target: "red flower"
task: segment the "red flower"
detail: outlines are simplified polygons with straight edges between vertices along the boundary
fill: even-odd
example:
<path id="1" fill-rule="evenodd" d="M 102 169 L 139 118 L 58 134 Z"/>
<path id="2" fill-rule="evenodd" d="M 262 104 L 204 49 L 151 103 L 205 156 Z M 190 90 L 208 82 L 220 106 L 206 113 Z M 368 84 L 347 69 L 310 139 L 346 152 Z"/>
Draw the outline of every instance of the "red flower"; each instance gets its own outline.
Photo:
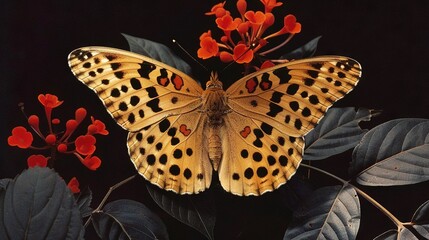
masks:
<path id="1" fill-rule="evenodd" d="M 75 194 L 75 193 L 79 193 L 80 191 L 79 187 L 79 183 L 77 179 L 75 178 L 77 177 L 73 177 L 69 182 L 67 185 L 68 187 L 71 191 L 71 192 Z"/>
<path id="2" fill-rule="evenodd" d="M 233 57 L 233 55 L 228 52 L 224 51 L 222 51 L 221 53 L 220 51 L 220 56 L 219 56 L 221 61 L 226 63 L 230 62 L 234 60 Z"/>
<path id="3" fill-rule="evenodd" d="M 95 156 L 91 156 L 89 155 L 85 157 L 86 158 L 82 160 L 82 164 L 83 164 L 89 169 L 94 171 L 100 167 L 101 163 L 101 159 Z"/>
<path id="4" fill-rule="evenodd" d="M 201 35 L 199 38 L 199 40 L 201 40 L 207 37 L 212 37 L 211 34 L 211 30 L 207 30 L 209 31 L 205 32 L 202 34 Z"/>
<path id="5" fill-rule="evenodd" d="M 253 50 L 248 47 L 244 44 L 238 44 L 234 49 L 233 53 L 233 57 L 234 61 L 240 64 L 243 63 L 249 63 L 252 61 L 253 57 Z"/>
<path id="6" fill-rule="evenodd" d="M 30 147 L 33 141 L 33 136 L 29 131 L 28 133 L 27 129 L 21 126 L 17 126 L 19 127 L 15 127 L 12 131 L 12 135 L 8 137 L 8 144 L 11 146 L 16 146 L 20 148 L 25 149 Z"/>
<path id="7" fill-rule="evenodd" d="M 83 135 L 76 138 L 75 143 L 76 150 L 79 154 L 84 155 L 84 156 L 93 154 L 96 149 L 95 145 L 96 141 L 96 139 L 94 136 L 90 135 Z"/>
<path id="8" fill-rule="evenodd" d="M 55 145 L 57 139 L 55 135 L 54 134 L 50 134 L 46 136 L 45 140 L 48 145 Z"/>
<path id="9" fill-rule="evenodd" d="M 246 0 L 238 0 L 236 4 L 238 10 L 241 15 L 245 15 L 243 14 L 245 13 L 247 8 L 247 4 Z"/>
<path id="10" fill-rule="evenodd" d="M 241 22 L 241 19 L 238 18 L 234 19 L 231 17 L 232 16 L 228 14 L 216 19 L 215 21 L 218 27 L 223 30 L 229 32 L 227 31 L 232 31 L 236 29 Z"/>
<path id="11" fill-rule="evenodd" d="M 39 127 L 39 117 L 35 115 L 32 115 L 28 118 L 28 122 L 29 124 L 35 131 L 40 132 Z"/>
<path id="12" fill-rule="evenodd" d="M 247 22 L 243 22 L 238 25 L 237 30 L 240 34 L 245 34 L 247 33 L 250 26 L 250 22 L 246 21 Z"/>
<path id="13" fill-rule="evenodd" d="M 260 11 L 257 11 L 256 13 L 253 11 L 247 11 L 245 14 L 246 19 L 247 19 L 252 23 L 250 24 L 259 26 L 262 25 L 265 21 L 266 18 L 264 13 Z"/>
<path id="14" fill-rule="evenodd" d="M 27 162 L 29 168 L 35 167 L 37 166 L 41 167 L 45 167 L 47 166 L 48 158 L 42 155 L 32 155 L 28 157 Z"/>
<path id="15" fill-rule="evenodd" d="M 95 134 L 108 135 L 109 133 L 106 129 L 105 125 L 102 121 L 98 120 L 96 120 L 91 116 L 92 125 L 91 123 L 88 127 L 88 133 L 86 134 L 91 134 L 91 135 Z"/>
<path id="16" fill-rule="evenodd" d="M 197 53 L 199 58 L 206 59 L 217 55 L 219 50 L 219 48 L 217 42 L 213 38 L 209 37 L 204 37 L 200 42 L 200 49 L 198 49 Z"/>
<path id="17" fill-rule="evenodd" d="M 63 138 L 68 138 L 76 129 L 78 125 L 78 122 L 76 120 L 72 119 L 66 122 L 66 130 L 63 136 Z"/>
<path id="18" fill-rule="evenodd" d="M 285 15 L 284 22 L 284 26 L 281 31 L 284 33 L 294 33 L 292 34 L 299 33 L 301 30 L 301 24 L 297 22 L 296 23 L 296 18 L 294 15 L 290 14 L 286 16 Z"/>
<path id="19" fill-rule="evenodd" d="M 263 69 L 268 68 L 276 65 L 272 62 L 268 60 L 267 60 L 261 65 L 260 69 Z"/>
<path id="20" fill-rule="evenodd" d="M 46 108 L 48 108 L 52 109 L 57 107 L 63 103 L 63 101 L 58 101 L 58 97 L 54 95 L 48 94 L 45 95 L 41 94 L 38 97 L 38 99 L 42 105 Z"/>
<path id="21" fill-rule="evenodd" d="M 62 143 L 57 146 L 57 151 L 61 153 L 65 153 L 67 150 L 68 149 L 67 144 Z"/>
<path id="22" fill-rule="evenodd" d="M 277 7 L 282 5 L 284 3 L 278 2 L 276 1 L 278 0 L 262 0 L 260 1 L 264 4 L 265 8 L 265 11 L 266 13 L 271 12 L 273 8 Z"/>
<path id="23" fill-rule="evenodd" d="M 212 7 L 210 12 L 204 14 L 209 15 L 215 15 L 217 17 L 221 17 L 226 14 L 227 14 L 227 12 L 224 8 L 225 2 L 217 4 Z"/>
<path id="24" fill-rule="evenodd" d="M 78 108 L 75 112 L 75 118 L 78 124 L 81 123 L 86 116 L 87 114 L 87 112 L 85 108 Z"/>

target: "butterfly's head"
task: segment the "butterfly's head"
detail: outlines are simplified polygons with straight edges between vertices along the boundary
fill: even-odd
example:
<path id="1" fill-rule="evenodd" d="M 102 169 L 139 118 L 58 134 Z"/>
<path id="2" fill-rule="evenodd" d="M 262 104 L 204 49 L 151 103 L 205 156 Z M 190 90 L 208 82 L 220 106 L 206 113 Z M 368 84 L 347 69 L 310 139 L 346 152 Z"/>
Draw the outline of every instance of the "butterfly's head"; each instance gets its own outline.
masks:
<path id="1" fill-rule="evenodd" d="M 219 80 L 217 72 L 212 72 L 210 78 L 210 79 L 206 84 L 206 89 L 223 89 L 223 85 L 221 81 Z"/>

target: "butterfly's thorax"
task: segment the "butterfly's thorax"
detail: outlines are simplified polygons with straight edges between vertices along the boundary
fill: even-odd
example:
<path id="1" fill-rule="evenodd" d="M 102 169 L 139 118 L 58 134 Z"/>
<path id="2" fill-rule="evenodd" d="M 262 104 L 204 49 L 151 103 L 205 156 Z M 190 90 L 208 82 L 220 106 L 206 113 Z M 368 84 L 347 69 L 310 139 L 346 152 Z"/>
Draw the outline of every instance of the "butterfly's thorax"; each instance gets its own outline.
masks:
<path id="1" fill-rule="evenodd" d="M 211 80 L 207 82 L 205 91 L 202 97 L 203 99 L 203 111 L 207 116 L 207 120 L 208 134 L 207 138 L 208 138 L 209 159 L 211 160 L 214 170 L 218 169 L 222 156 L 222 147 L 220 133 L 220 129 L 224 123 L 223 117 L 229 110 L 226 101 L 226 94 L 223 89 L 222 84 L 217 78 L 217 74 L 212 74 Z"/>
<path id="2" fill-rule="evenodd" d="M 212 79 L 206 83 L 206 89 L 202 95 L 203 103 L 202 109 L 204 113 L 206 113 L 208 117 L 208 122 L 210 126 L 215 127 L 221 126 L 223 123 L 223 117 L 229 110 L 226 101 L 226 94 L 222 87 L 222 83 L 217 79 L 216 75 L 212 75 Z"/>

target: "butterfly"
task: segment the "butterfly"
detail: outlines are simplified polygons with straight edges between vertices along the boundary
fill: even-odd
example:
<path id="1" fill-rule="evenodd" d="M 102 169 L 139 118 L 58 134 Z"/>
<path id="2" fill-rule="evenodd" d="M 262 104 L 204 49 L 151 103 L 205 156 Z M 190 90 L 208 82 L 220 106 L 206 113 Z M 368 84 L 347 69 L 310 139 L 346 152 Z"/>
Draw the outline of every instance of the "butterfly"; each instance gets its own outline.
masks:
<path id="1" fill-rule="evenodd" d="M 220 183 L 224 190 L 240 196 L 259 195 L 275 190 L 287 182 L 296 172 L 303 157 L 304 145 L 303 137 L 314 128 L 332 104 L 346 95 L 357 85 L 361 75 L 361 66 L 356 60 L 340 56 L 323 56 L 293 61 L 257 71 L 243 77 L 224 90 L 216 73 L 212 73 L 205 90 L 193 79 L 179 70 L 151 58 L 127 51 L 104 47 L 84 47 L 72 51 L 69 56 L 69 65 L 74 75 L 97 94 L 112 117 L 120 126 L 129 132 L 127 143 L 129 155 L 139 173 L 146 179 L 160 188 L 182 194 L 193 194 L 201 192 L 210 187 L 213 172 L 218 173 Z"/>

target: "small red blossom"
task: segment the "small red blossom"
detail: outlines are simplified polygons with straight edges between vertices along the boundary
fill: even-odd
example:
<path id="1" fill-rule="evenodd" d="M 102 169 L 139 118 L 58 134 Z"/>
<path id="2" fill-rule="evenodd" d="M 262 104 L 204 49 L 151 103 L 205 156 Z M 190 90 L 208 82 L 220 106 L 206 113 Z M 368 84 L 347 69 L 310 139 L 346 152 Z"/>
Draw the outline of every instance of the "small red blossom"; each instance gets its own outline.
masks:
<path id="1" fill-rule="evenodd" d="M 79 154 L 84 155 L 84 156 L 93 154 L 96 149 L 95 145 L 96 141 L 96 139 L 94 136 L 90 135 L 83 135 L 76 138 L 75 143 L 76 150 Z"/>
<path id="2" fill-rule="evenodd" d="M 207 30 L 209 31 L 203 33 L 203 34 L 200 35 L 199 40 L 201 40 L 207 37 L 212 37 L 211 34 L 211 30 Z"/>
<path id="3" fill-rule="evenodd" d="M 264 61 L 260 68 L 261 69 L 269 68 L 270 67 L 274 66 L 276 65 L 272 62 L 268 60 Z"/>
<path id="4" fill-rule="evenodd" d="M 16 146 L 23 149 L 26 149 L 30 147 L 33 141 L 33 136 L 30 131 L 29 133 L 27 130 L 27 129 L 21 126 L 17 126 L 19 127 L 15 127 L 12 131 L 12 135 L 8 137 L 8 144 L 11 146 Z"/>
<path id="5" fill-rule="evenodd" d="M 55 135 L 54 134 L 50 134 L 46 136 L 45 140 L 48 145 L 55 145 L 57 139 Z"/>
<path id="6" fill-rule="evenodd" d="M 240 64 L 241 63 L 250 63 L 253 59 L 253 50 L 248 47 L 244 44 L 239 44 L 234 48 L 233 55 L 233 60 Z"/>
<path id="7" fill-rule="evenodd" d="M 212 7 L 210 12 L 204 13 L 207 15 L 215 15 L 217 17 L 221 17 L 227 13 L 227 12 L 224 8 L 225 2 L 221 3 L 219 3 L 215 5 Z"/>
<path id="8" fill-rule="evenodd" d="M 286 16 L 285 15 L 284 22 L 284 26 L 282 30 L 283 33 L 294 33 L 292 34 L 299 33 L 301 30 L 301 24 L 297 22 L 296 23 L 296 18 L 294 15 L 290 14 Z"/>
<path id="9" fill-rule="evenodd" d="M 50 108 L 51 109 L 55 108 L 59 106 L 63 103 L 63 101 L 59 101 L 57 96 L 50 94 L 44 94 L 46 95 L 40 94 L 38 97 L 39 102 L 46 108 Z"/>
<path id="10" fill-rule="evenodd" d="M 273 25 L 275 21 L 275 18 L 273 14 L 271 13 L 265 13 L 265 20 L 263 24 L 264 28 L 267 28 Z"/>
<path id="11" fill-rule="evenodd" d="M 69 182 L 67 185 L 68 187 L 71 191 L 71 192 L 75 194 L 80 192 L 79 185 L 80 185 L 76 177 L 73 177 Z"/>
<path id="12" fill-rule="evenodd" d="M 91 123 L 88 127 L 88 133 L 86 134 L 90 134 L 92 135 L 97 134 L 104 135 L 108 135 L 109 133 L 106 129 L 106 128 L 105 124 L 101 121 L 99 120 L 95 120 L 94 117 L 91 116 L 92 125 Z"/>
<path id="13" fill-rule="evenodd" d="M 206 37 L 200 41 L 200 48 L 197 52 L 198 56 L 199 57 L 203 59 L 207 59 L 217 55 L 219 50 L 218 44 L 217 44 L 216 40 L 210 37 Z"/>
<path id="14" fill-rule="evenodd" d="M 246 22 L 248 21 L 244 22 L 243 22 L 238 25 L 237 30 L 240 34 L 244 34 L 248 32 L 250 26 L 250 22 Z"/>
<path id="15" fill-rule="evenodd" d="M 86 116 L 87 114 L 87 112 L 85 108 L 78 108 L 75 112 L 75 119 L 79 125 L 79 123 L 81 123 Z"/>
<path id="16" fill-rule="evenodd" d="M 216 23 L 219 28 L 225 31 L 232 31 L 236 29 L 241 22 L 241 19 L 238 18 L 234 19 L 229 15 L 228 14 L 216 19 Z"/>
<path id="17" fill-rule="evenodd" d="M 27 162 L 29 168 L 32 168 L 37 166 L 42 167 L 46 167 L 49 159 L 44 156 L 39 154 L 40 155 L 32 155 L 28 157 Z"/>
<path id="18" fill-rule="evenodd" d="M 284 3 L 278 2 L 276 1 L 278 0 L 262 0 L 260 1 L 264 4 L 265 8 L 265 11 L 266 13 L 271 12 L 273 8 L 277 7 L 282 5 Z"/>
<path id="19" fill-rule="evenodd" d="M 242 16 L 244 15 L 247 9 L 247 4 L 246 0 L 238 0 L 236 5 L 237 7 L 237 9 Z"/>
<path id="20" fill-rule="evenodd" d="M 39 131 L 39 121 L 40 123 L 39 117 L 35 115 L 31 115 L 28 119 L 28 122 L 31 127 L 37 131 Z"/>
<path id="21" fill-rule="evenodd" d="M 78 125 L 78 122 L 76 120 L 72 119 L 66 122 L 66 130 L 64 134 L 64 136 L 68 136 L 67 137 L 71 135 L 76 129 Z"/>
<path id="22" fill-rule="evenodd" d="M 82 164 L 86 166 L 89 169 L 94 171 L 98 169 L 100 167 L 101 163 L 101 159 L 95 156 L 88 155 L 82 160 Z"/>
<path id="23" fill-rule="evenodd" d="M 266 18 L 264 13 L 260 11 L 255 12 L 253 11 L 247 11 L 244 16 L 245 16 L 247 20 L 249 20 L 252 25 L 255 25 L 260 26 L 264 23 Z"/>
<path id="24" fill-rule="evenodd" d="M 234 59 L 232 54 L 228 52 L 224 51 L 220 52 L 220 60 L 225 63 L 228 63 L 233 61 Z"/>
<path id="25" fill-rule="evenodd" d="M 61 153 L 63 153 L 67 152 L 68 149 L 67 144 L 62 143 L 57 146 L 57 151 Z"/>
<path id="26" fill-rule="evenodd" d="M 56 124 L 54 125 L 60 124 L 61 120 L 60 122 L 60 119 L 56 118 L 54 119 L 52 119 L 52 124 Z"/>

